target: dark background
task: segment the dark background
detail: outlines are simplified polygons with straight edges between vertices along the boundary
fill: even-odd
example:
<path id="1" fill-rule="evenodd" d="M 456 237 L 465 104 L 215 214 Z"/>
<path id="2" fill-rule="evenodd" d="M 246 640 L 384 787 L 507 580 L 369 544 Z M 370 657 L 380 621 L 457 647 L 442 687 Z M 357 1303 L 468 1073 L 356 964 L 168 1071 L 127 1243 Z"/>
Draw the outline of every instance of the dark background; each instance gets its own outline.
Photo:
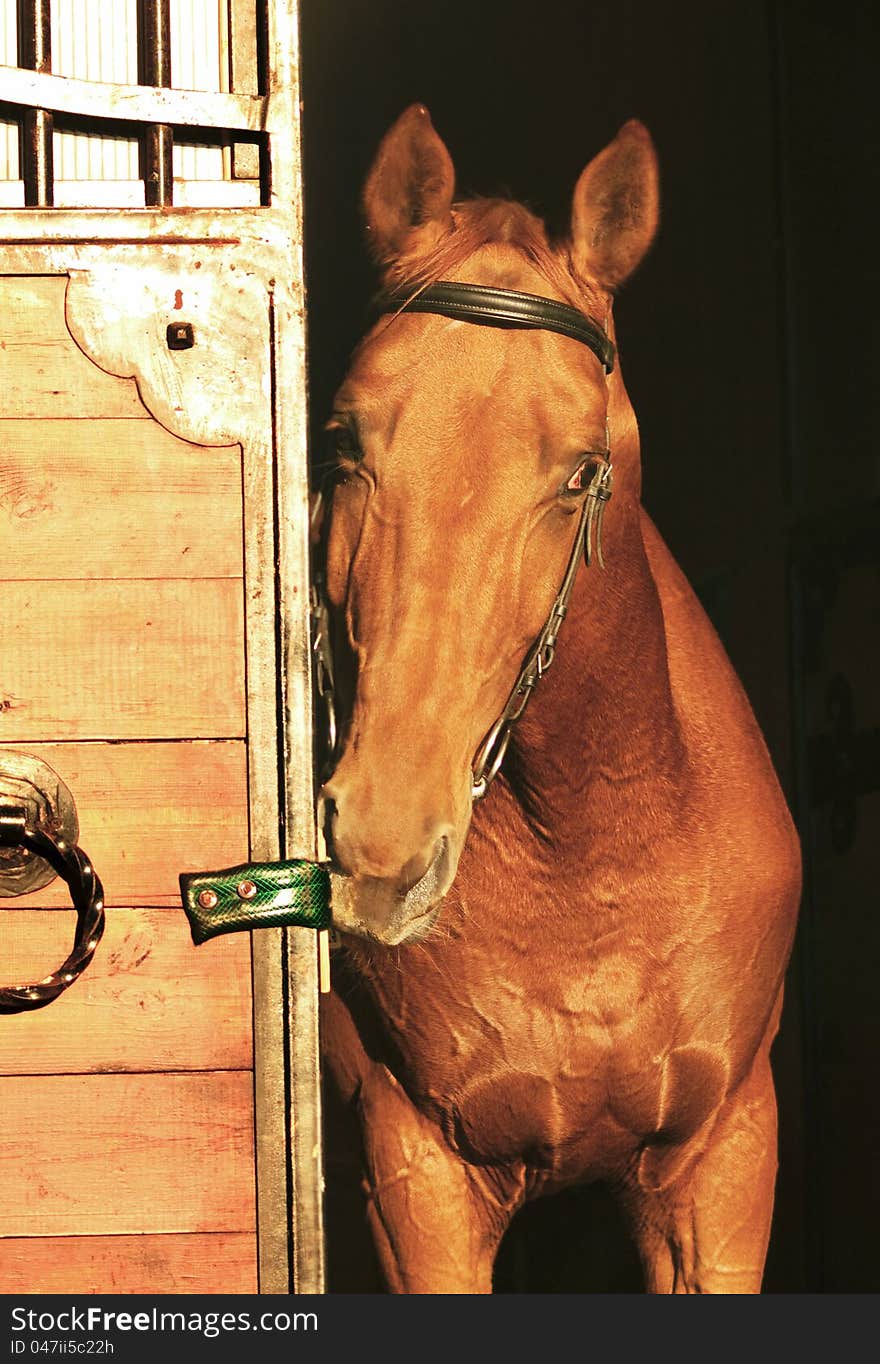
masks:
<path id="1" fill-rule="evenodd" d="M 381 135 L 409 102 L 424 101 L 456 164 L 459 193 L 511 193 L 563 231 L 577 174 L 628 117 L 639 116 L 653 132 L 661 163 L 663 219 L 657 244 L 615 307 L 622 365 L 642 430 L 646 504 L 709 611 L 752 700 L 801 831 L 807 882 L 781 1033 L 773 1052 L 780 1111 L 780 1171 L 766 1292 L 867 1292 L 880 1288 L 878 1261 L 878 909 L 876 846 L 880 843 L 878 604 L 880 462 L 874 437 L 877 381 L 877 60 L 872 6 L 775 0 L 646 0 L 505 2 L 494 0 L 303 0 L 304 137 L 312 416 L 319 426 L 361 327 L 373 283 L 360 236 L 358 193 Z M 602 1191 L 582 1190 L 525 1209 L 502 1247 L 495 1283 L 499 1291 L 639 1291 L 640 1270 Z M 342 1154 L 335 1156 L 331 1112 L 329 1182 L 331 1290 L 370 1291 L 377 1283 L 362 1231 L 362 1212 L 345 1191 Z"/>

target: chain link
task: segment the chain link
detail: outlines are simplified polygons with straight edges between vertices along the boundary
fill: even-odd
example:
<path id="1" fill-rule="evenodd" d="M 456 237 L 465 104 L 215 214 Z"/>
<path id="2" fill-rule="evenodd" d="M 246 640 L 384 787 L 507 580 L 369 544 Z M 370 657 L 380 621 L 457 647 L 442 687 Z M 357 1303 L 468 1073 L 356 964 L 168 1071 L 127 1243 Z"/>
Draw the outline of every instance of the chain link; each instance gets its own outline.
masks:
<path id="1" fill-rule="evenodd" d="M 316 691 L 323 705 L 325 722 L 323 763 L 328 771 L 332 768 L 336 755 L 338 735 L 335 699 L 335 680 L 330 630 L 329 608 L 324 588 L 323 575 L 319 572 L 314 575 L 310 591 L 310 612 L 312 631 L 312 650 L 314 665 Z"/>
<path id="2" fill-rule="evenodd" d="M 586 492 L 575 538 L 560 590 L 555 598 L 545 625 L 528 652 L 504 708 L 478 748 L 472 767 L 472 796 L 474 801 L 481 799 L 500 770 L 514 726 L 524 713 L 537 684 L 554 662 L 558 634 L 567 613 L 578 565 L 582 554 L 588 567 L 592 562 L 592 536 L 595 523 L 597 560 L 604 567 L 601 538 L 605 507 L 612 494 L 612 466 L 609 459 L 603 459 L 598 465 Z M 331 770 L 337 755 L 338 736 L 329 612 L 322 572 L 314 573 L 310 598 L 315 685 L 325 710 L 325 762 L 327 770 Z"/>
<path id="3" fill-rule="evenodd" d="M 477 750 L 472 767 L 472 797 L 475 802 L 483 798 L 499 771 L 508 747 L 513 727 L 522 716 L 538 682 L 554 661 L 557 636 L 567 613 L 579 561 L 582 553 L 588 567 L 592 561 L 592 529 L 595 520 L 597 556 L 600 566 L 604 567 L 601 539 L 605 505 L 611 496 L 613 479 L 611 460 L 604 460 L 598 466 L 587 490 L 574 542 L 560 590 L 552 606 L 546 624 L 527 654 L 505 707 Z"/>

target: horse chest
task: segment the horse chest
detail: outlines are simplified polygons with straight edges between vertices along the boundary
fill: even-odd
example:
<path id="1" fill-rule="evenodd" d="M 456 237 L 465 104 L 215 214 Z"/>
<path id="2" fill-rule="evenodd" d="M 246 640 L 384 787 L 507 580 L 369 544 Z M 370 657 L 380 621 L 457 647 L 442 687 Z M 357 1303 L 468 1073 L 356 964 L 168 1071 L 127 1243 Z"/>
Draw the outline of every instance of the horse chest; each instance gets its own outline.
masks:
<path id="1" fill-rule="evenodd" d="M 646 965 L 640 953 L 607 951 L 573 969 L 571 961 L 548 959 L 543 951 L 532 953 L 527 970 L 503 972 L 469 958 L 458 946 L 454 969 L 443 969 L 442 955 L 424 952 L 419 972 L 397 971 L 379 992 L 382 1010 L 404 1064 L 406 1086 L 418 1106 L 432 1113 L 442 1124 L 449 1140 L 467 1157 L 503 1163 L 523 1160 L 531 1169 L 563 1178 L 610 1172 L 624 1162 L 640 1139 L 658 1127 L 663 1083 L 663 1064 L 671 1027 L 662 998 L 650 989 Z"/>

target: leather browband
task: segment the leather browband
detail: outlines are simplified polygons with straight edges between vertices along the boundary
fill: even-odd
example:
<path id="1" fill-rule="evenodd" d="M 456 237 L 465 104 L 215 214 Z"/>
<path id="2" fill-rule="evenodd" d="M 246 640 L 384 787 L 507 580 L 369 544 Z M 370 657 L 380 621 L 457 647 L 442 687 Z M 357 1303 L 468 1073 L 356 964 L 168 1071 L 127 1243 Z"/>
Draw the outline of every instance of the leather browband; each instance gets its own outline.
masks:
<path id="1" fill-rule="evenodd" d="M 413 296 L 400 292 L 384 295 L 376 305 L 377 313 L 403 311 L 432 313 L 486 325 L 500 325 L 547 330 L 572 338 L 588 346 L 602 363 L 606 373 L 611 373 L 614 363 L 615 347 L 599 324 L 577 309 L 557 301 L 534 295 L 505 289 L 440 280 Z"/>

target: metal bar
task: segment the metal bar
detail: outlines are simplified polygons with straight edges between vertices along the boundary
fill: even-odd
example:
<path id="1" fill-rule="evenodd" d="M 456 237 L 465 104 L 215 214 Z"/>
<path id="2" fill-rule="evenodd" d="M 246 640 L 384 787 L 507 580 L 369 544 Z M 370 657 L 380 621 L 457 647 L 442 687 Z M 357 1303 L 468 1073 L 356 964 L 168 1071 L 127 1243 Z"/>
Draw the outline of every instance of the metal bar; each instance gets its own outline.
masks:
<path id="1" fill-rule="evenodd" d="M 235 209 L 211 208 L 160 213 L 153 209 L 108 213 L 105 207 L 56 209 L 48 220 L 20 208 L 3 210 L 0 222 L 4 252 L 21 247 L 22 273 L 28 273 L 29 251 L 33 253 L 41 246 L 50 247 L 68 244 L 151 244 L 157 248 L 163 244 L 184 241 L 223 244 L 264 243 L 263 249 L 274 257 L 281 248 L 289 229 L 284 213 L 257 208 Z M 18 269 L 6 271 L 4 255 L 4 273 L 16 273 Z"/>
<path id="2" fill-rule="evenodd" d="M 230 89 L 236 92 L 246 91 L 255 95 L 259 88 L 258 65 L 258 29 L 256 7 L 252 0 L 229 0 L 229 45 Z M 258 179 L 260 172 L 260 152 L 257 146 L 241 143 L 232 145 L 232 172 L 235 179 Z"/>
<path id="3" fill-rule="evenodd" d="M 284 733 L 282 780 L 285 856 L 316 857 L 317 843 L 313 781 L 311 663 L 308 606 L 309 558 L 306 383 L 302 244 L 299 49 L 297 0 L 278 0 L 268 10 L 267 85 L 286 104 L 279 130 L 271 139 L 271 204 L 286 215 L 288 224 L 288 264 L 283 278 L 276 278 L 273 307 L 276 477 L 277 482 L 281 697 Z M 291 1280 L 295 1293 L 323 1293 L 325 1289 L 321 1086 L 318 1015 L 319 965 L 317 936 L 307 929 L 289 928 L 287 934 L 289 1113 L 291 1198 Z"/>
<path id="4" fill-rule="evenodd" d="M 54 116 L 42 106 L 26 109 L 21 118 L 20 161 L 26 207 L 51 207 L 54 199 L 53 139 Z M 20 66 L 39 73 L 51 73 L 51 27 L 50 0 L 18 0 L 18 61 Z"/>
<path id="5" fill-rule="evenodd" d="M 325 1293 L 324 1192 L 318 995 L 319 989 L 318 935 L 308 929 L 292 928 L 286 930 L 288 943 L 288 1032 L 290 1059 L 290 1149 L 293 1203 L 291 1213 L 291 1278 L 293 1291 L 299 1293 Z"/>
<path id="6" fill-rule="evenodd" d="M 138 0 L 138 78 L 141 85 L 168 88 L 171 84 L 170 0 Z M 167 207 L 173 203 L 173 130 L 168 124 L 157 124 L 144 130 L 141 136 L 141 175 L 144 182 L 145 201 L 146 207 Z"/>
<path id="7" fill-rule="evenodd" d="M 283 1296 L 290 1292 L 288 1203 L 290 1195 L 287 1162 L 287 1117 L 285 1039 L 287 1029 L 285 1001 L 284 929 L 269 929 L 252 934 L 252 980 L 254 1007 L 254 1082 L 258 1284 L 260 1294 Z"/>
<path id="8" fill-rule="evenodd" d="M 121 85 L 46 74 L 0 65 L 0 101 L 9 104 L 41 107 L 55 112 L 88 118 L 147 123 L 166 123 L 224 131 L 260 132 L 280 128 L 280 113 L 274 114 L 278 101 L 268 96 L 204 91 L 188 91 Z"/>

